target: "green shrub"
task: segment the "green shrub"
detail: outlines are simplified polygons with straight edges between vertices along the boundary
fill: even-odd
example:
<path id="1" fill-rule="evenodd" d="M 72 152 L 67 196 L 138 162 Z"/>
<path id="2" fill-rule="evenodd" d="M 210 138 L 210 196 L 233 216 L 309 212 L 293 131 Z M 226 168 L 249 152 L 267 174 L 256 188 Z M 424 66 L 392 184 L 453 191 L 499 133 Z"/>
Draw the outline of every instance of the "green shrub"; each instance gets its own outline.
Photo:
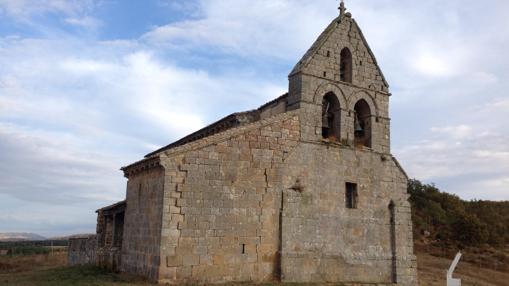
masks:
<path id="1" fill-rule="evenodd" d="M 503 245 L 509 244 L 509 202 L 475 201 L 463 201 L 457 196 L 442 192 L 434 185 L 424 184 L 417 180 L 410 180 L 408 184 L 408 192 L 410 195 L 410 201 L 412 205 L 412 217 L 414 228 L 414 235 L 415 239 L 421 239 L 424 231 L 430 232 L 430 237 L 443 246 L 448 245 L 452 245 L 458 247 L 477 246 L 488 244 L 495 247 Z"/>

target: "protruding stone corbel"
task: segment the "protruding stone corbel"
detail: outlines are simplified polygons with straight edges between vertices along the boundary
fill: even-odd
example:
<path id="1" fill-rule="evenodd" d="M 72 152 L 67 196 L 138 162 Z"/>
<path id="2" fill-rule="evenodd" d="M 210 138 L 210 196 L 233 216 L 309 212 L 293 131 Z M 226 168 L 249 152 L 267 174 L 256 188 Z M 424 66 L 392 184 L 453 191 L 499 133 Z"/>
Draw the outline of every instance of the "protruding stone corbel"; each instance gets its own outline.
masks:
<path id="1" fill-rule="evenodd" d="M 288 189 L 290 189 L 297 192 L 301 193 L 304 192 L 304 188 L 305 189 L 301 182 L 299 178 L 298 178 L 294 184 L 295 185 L 291 185 L 293 186 Z"/>

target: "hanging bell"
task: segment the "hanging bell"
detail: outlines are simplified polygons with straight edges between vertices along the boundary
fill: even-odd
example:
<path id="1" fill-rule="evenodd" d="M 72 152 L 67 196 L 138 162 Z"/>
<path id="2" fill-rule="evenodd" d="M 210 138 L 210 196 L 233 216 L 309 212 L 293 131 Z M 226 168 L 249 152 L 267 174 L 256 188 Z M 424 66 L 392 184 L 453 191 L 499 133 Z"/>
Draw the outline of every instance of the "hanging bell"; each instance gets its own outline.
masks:
<path id="1" fill-rule="evenodd" d="M 327 128 L 331 127 L 329 125 L 329 117 L 327 113 L 323 115 L 322 116 L 322 126 L 323 128 Z"/>
<path id="2" fill-rule="evenodd" d="M 330 117 L 329 111 L 330 105 L 328 101 L 324 99 L 323 98 L 322 105 L 322 127 L 325 128 L 329 128 L 329 115 Z"/>
<path id="3" fill-rule="evenodd" d="M 356 115 L 355 120 L 355 134 L 358 135 L 363 135 L 361 134 L 365 131 L 364 130 L 362 126 L 358 117 L 358 115 Z"/>

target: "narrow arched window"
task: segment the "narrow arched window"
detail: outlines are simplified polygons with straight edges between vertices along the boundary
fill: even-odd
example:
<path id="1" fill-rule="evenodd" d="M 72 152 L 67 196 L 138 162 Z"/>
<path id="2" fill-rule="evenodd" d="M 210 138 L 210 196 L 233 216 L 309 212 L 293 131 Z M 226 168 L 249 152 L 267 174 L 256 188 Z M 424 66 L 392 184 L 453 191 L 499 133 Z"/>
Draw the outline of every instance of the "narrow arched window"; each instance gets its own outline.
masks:
<path id="1" fill-rule="evenodd" d="M 323 98 L 322 103 L 322 137 L 326 139 L 334 140 L 335 141 L 340 139 L 340 104 L 338 99 L 334 93 L 331 92 L 326 94 Z"/>
<path id="2" fill-rule="evenodd" d="M 372 132 L 371 123 L 371 111 L 369 105 L 364 99 L 360 99 L 356 104 L 354 108 L 355 110 L 354 126 L 355 144 L 357 146 L 362 146 L 371 147 L 371 137 Z"/>
<path id="3" fill-rule="evenodd" d="M 351 83 L 352 81 L 352 55 L 349 49 L 345 47 L 341 52 L 340 55 L 340 80 L 342 81 Z"/>
<path id="4" fill-rule="evenodd" d="M 390 241 L 391 249 L 392 263 L 391 267 L 392 272 L 391 275 L 392 283 L 397 284 L 397 258 L 396 247 L 397 249 L 396 240 L 396 216 L 395 203 L 391 200 L 390 205 L 389 203 L 390 225 Z"/>

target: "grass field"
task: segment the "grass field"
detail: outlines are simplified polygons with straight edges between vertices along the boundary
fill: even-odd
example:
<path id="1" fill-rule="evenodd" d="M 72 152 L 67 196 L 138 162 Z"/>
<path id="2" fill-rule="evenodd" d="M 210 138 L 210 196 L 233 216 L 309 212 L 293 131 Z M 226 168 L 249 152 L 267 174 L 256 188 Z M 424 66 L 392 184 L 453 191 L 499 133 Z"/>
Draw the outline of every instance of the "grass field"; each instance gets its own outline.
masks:
<path id="1" fill-rule="evenodd" d="M 0 257 L 0 285 L 4 286 L 64 286 L 68 285 L 79 286 L 121 286 L 125 285 L 140 286 L 152 285 L 142 279 L 132 276 L 116 274 L 94 267 L 66 267 L 66 253 L 55 253 L 47 255 L 37 255 L 10 257 Z M 458 278 L 461 278 L 464 286 L 475 286 L 509 285 L 509 273 L 482 268 L 466 262 L 461 262 L 456 272 Z M 418 253 L 419 273 L 420 285 L 427 286 L 445 286 L 445 272 L 452 260 L 448 259 L 435 257 L 425 253 Z M 245 286 L 250 284 L 241 284 Z"/>

